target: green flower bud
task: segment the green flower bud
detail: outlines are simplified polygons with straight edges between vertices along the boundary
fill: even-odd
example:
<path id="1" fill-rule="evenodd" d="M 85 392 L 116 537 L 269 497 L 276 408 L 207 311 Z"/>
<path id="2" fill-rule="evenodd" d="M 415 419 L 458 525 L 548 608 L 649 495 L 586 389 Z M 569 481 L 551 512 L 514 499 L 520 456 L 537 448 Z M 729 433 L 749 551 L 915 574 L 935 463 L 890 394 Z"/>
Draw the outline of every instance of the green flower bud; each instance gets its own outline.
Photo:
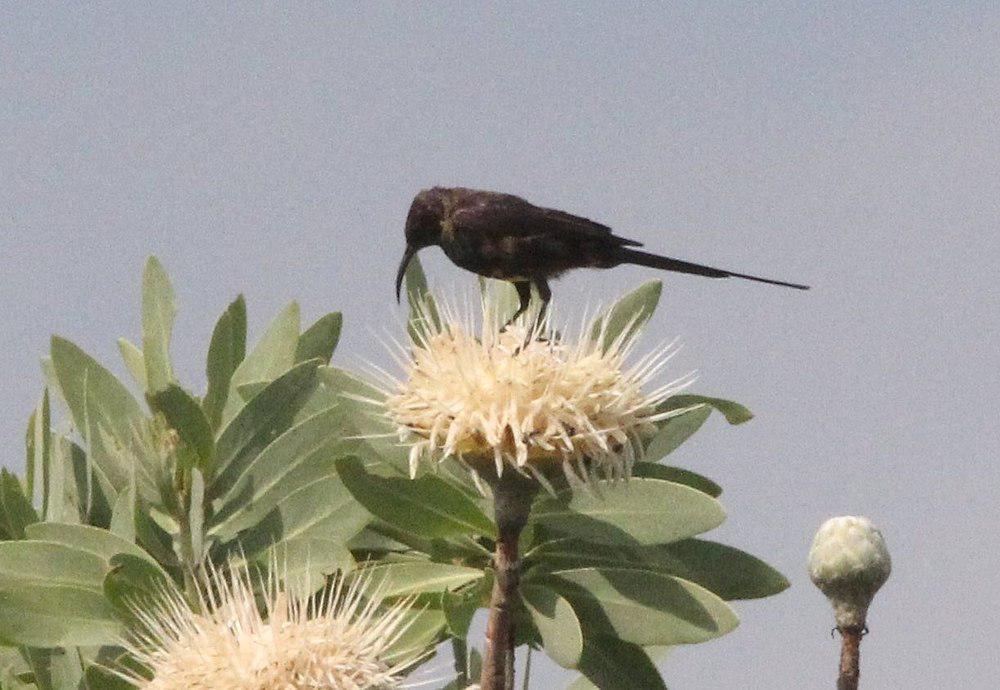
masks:
<path id="1" fill-rule="evenodd" d="M 845 516 L 828 519 L 817 531 L 807 560 L 811 580 L 829 599 L 834 609 L 837 626 L 841 629 L 864 627 L 868 608 L 875 594 L 888 578 L 891 571 L 891 559 L 883 537 L 879 530 L 866 517 Z"/>

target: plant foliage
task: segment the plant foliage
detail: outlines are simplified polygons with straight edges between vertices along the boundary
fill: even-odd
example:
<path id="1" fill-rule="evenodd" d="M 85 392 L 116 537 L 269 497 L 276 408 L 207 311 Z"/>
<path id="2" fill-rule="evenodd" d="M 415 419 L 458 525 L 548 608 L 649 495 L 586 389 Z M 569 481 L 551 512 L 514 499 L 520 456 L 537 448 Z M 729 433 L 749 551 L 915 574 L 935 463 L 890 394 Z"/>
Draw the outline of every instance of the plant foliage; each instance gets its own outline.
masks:
<path id="1" fill-rule="evenodd" d="M 323 586 L 330 576 L 362 570 L 381 584 L 381 598 L 418 597 L 401 647 L 429 649 L 450 639 L 456 656 L 456 688 L 475 678 L 480 655 L 466 641 L 475 610 L 487 606 L 493 579 L 490 556 L 496 534 L 491 504 L 454 464 L 412 480 L 407 476 L 406 449 L 384 436 L 389 429 L 368 402 L 382 394 L 330 362 L 341 333 L 341 314 L 327 314 L 303 331 L 295 302 L 277 314 L 255 345 L 248 347 L 246 302 L 240 296 L 225 308 L 210 337 L 205 368 L 207 387 L 199 393 L 178 379 L 170 354 L 176 308 L 173 287 L 161 263 L 150 258 L 142 279 L 140 345 L 118 340 L 129 385 L 68 339 L 54 336 L 43 366 L 47 385 L 27 426 L 25 476 L 0 471 L 0 659 L 0 688 L 115 688 L 122 683 L 102 669 L 124 660 L 118 643 L 132 624 L 129 602 L 162 586 L 175 588 L 195 601 L 195 580 L 204 565 L 239 558 L 262 570 L 278 561 L 286 577 Z M 602 485 L 597 492 L 561 484 L 539 495 L 522 540 L 524 578 L 516 613 L 519 643 L 540 650 L 600 688 L 664 687 L 648 649 L 709 640 L 731 631 L 739 622 L 728 601 L 776 595 L 789 583 L 763 562 L 735 548 L 698 538 L 724 521 L 720 487 L 707 477 L 662 463 L 718 410 L 731 425 L 751 419 L 744 406 L 714 398 L 682 394 L 666 401 L 665 408 L 687 410 L 660 423 L 630 481 Z M 659 297 L 659 283 L 648 283 L 599 316 L 591 332 L 609 338 L 650 318 Z M 427 282 L 415 259 L 406 278 L 411 304 L 428 296 Z M 490 298 L 517 304 L 507 285 L 483 281 Z"/>

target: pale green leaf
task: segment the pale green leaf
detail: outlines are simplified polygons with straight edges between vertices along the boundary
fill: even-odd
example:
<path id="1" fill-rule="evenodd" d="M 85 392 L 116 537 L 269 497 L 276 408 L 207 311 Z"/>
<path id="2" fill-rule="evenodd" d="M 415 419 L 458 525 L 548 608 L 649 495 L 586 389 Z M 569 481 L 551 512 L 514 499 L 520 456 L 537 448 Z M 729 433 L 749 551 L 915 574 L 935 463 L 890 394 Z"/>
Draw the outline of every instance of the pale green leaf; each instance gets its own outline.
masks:
<path id="1" fill-rule="evenodd" d="M 157 561 L 133 542 L 127 540 L 107 530 L 87 525 L 74 525 L 50 522 L 41 522 L 27 527 L 26 534 L 28 539 L 63 545 L 99 558 L 108 563 L 117 554 L 128 554 L 144 560 L 158 567 Z"/>
<path id="2" fill-rule="evenodd" d="M 228 397 L 232 376 L 244 358 L 246 342 L 246 306 L 241 294 L 221 316 L 215 325 L 208 350 L 206 369 L 208 388 L 202 404 L 213 429 L 217 429 L 221 423 L 223 410 Z"/>
<path id="3" fill-rule="evenodd" d="M 295 362 L 302 362 L 312 359 L 321 359 L 324 365 L 329 363 L 339 341 L 342 327 L 342 315 L 339 311 L 323 316 L 318 320 L 299 337 L 295 355 Z"/>
<path id="4" fill-rule="evenodd" d="M 598 340 L 606 351 L 615 341 L 627 340 L 648 321 L 656 309 L 662 289 L 662 281 L 654 280 L 644 284 L 620 298 L 617 302 L 595 319 L 590 330 L 591 340 Z"/>
<path id="5" fill-rule="evenodd" d="M 738 618 L 723 600 L 703 587 L 676 577 L 640 570 L 621 568 L 585 568 L 553 572 L 551 576 L 542 581 L 569 600 L 585 628 L 640 645 L 668 645 L 702 642 L 725 634 L 738 626 Z"/>
<path id="6" fill-rule="evenodd" d="M 583 635 L 580 623 L 569 602 L 550 588 L 536 584 L 525 584 L 521 589 L 521 597 L 541 637 L 546 653 L 557 663 L 565 668 L 576 668 L 580 660 L 583 648 Z"/>
<path id="7" fill-rule="evenodd" d="M 680 409 L 697 405 L 707 405 L 723 414 L 727 421 L 733 425 L 743 424 L 753 418 L 753 414 L 744 406 L 736 402 L 723 399 L 691 394 L 679 394 L 671 397 L 664 402 L 663 409 Z"/>
<path id="8" fill-rule="evenodd" d="M 364 568 L 358 572 L 369 580 L 373 589 L 380 597 L 385 598 L 419 593 L 451 591 L 482 578 L 485 574 L 482 570 L 458 565 L 437 563 L 429 561 L 402 562 L 382 563 Z"/>
<path id="9" fill-rule="evenodd" d="M 235 483 L 260 452 L 291 425 L 297 412 L 310 396 L 316 384 L 316 361 L 301 363 L 275 380 L 263 391 L 251 400 L 223 429 L 216 445 L 216 476 L 210 487 L 209 496 L 214 499 Z"/>
<path id="10" fill-rule="evenodd" d="M 173 290 L 165 270 L 156 257 L 149 257 L 144 271 L 142 285 L 142 351 L 146 372 L 147 388 L 151 391 L 158 391 L 174 381 L 172 366 L 170 361 L 169 348 L 176 308 Z"/>
<path id="11" fill-rule="evenodd" d="M 667 418 L 659 423 L 657 432 L 646 445 L 643 457 L 644 461 L 656 461 L 671 453 L 698 430 L 711 414 L 711 407 L 705 405 L 695 407 L 675 416 Z M 666 405 L 670 403 L 669 399 L 659 410 L 666 411 Z"/>
<path id="12" fill-rule="evenodd" d="M 240 530 L 255 524 L 284 499 L 309 484 L 335 475 L 336 471 L 333 464 L 347 427 L 343 409 L 335 406 L 322 411 L 295 425 L 268 445 L 245 469 L 220 498 L 220 507 L 213 520 L 213 531 L 226 538 L 233 536 Z"/>
<path id="13" fill-rule="evenodd" d="M 714 498 L 718 498 L 722 492 L 722 487 L 706 477 L 685 469 L 648 462 L 639 462 L 633 466 L 633 477 L 659 479 L 685 485 L 709 495 Z"/>
<path id="14" fill-rule="evenodd" d="M 142 391 L 148 390 L 148 382 L 144 357 L 142 351 L 136 346 L 128 340 L 124 338 L 119 338 L 117 342 L 119 351 L 126 367 L 133 380 Z"/>
<path id="15" fill-rule="evenodd" d="M 433 475 L 426 475 L 417 479 L 398 477 L 384 477 L 368 472 L 358 458 L 342 458 L 337 464 L 339 474 L 347 487 L 358 501 L 375 516 L 398 528 L 424 537 L 439 538 L 462 535 L 496 535 L 494 524 L 465 493 Z"/>
<path id="16" fill-rule="evenodd" d="M 652 479 L 634 478 L 628 481 L 600 482 L 598 492 L 587 488 L 563 490 L 555 496 L 543 495 L 533 508 L 532 520 L 535 524 L 569 536 L 614 545 L 663 544 L 699 534 L 717 527 L 726 517 L 720 503 L 702 492 L 676 483 Z"/>
<path id="17" fill-rule="evenodd" d="M 39 518 L 27 497 L 25 496 L 18 478 L 4 468 L 0 468 L 0 539 L 20 539 L 24 537 L 26 527 L 37 522 Z"/>
<path id="18" fill-rule="evenodd" d="M 138 402 L 118 380 L 97 362 L 70 341 L 54 336 L 51 343 L 53 368 L 75 426 L 90 442 L 88 450 L 114 487 L 121 486 L 129 476 L 128 469 L 107 446 L 106 438 L 110 437 L 117 443 L 124 446 L 131 442 L 134 429 L 144 417 Z"/>
<path id="19" fill-rule="evenodd" d="M 568 686 L 567 690 L 650 690 L 666 690 L 666 686 L 646 651 L 640 646 L 612 637 L 600 635 L 587 636 L 578 669 L 585 675 Z"/>
<path id="20" fill-rule="evenodd" d="M 223 414 L 223 425 L 234 417 L 241 408 L 243 401 L 237 393 L 238 387 L 243 384 L 261 381 L 272 381 L 293 367 L 300 333 L 300 317 L 298 303 L 292 302 L 275 317 L 256 346 L 250 351 L 236 369 L 231 378 L 229 391 Z"/>
<path id="21" fill-rule="evenodd" d="M 147 394 L 148 403 L 153 410 L 164 415 L 168 425 L 175 430 L 180 438 L 194 453 L 198 459 L 198 466 L 204 470 L 210 470 L 214 459 L 215 443 L 213 432 L 209 421 L 200 405 L 187 391 L 175 384 L 170 384 L 155 393 Z"/>

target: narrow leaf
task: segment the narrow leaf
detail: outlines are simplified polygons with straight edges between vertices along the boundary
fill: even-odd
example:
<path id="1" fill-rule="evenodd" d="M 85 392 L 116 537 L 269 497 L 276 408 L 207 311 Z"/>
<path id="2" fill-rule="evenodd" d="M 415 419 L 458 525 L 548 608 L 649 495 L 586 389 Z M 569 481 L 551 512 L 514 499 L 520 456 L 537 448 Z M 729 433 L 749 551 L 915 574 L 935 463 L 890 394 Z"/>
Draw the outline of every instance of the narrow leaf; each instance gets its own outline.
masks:
<path id="1" fill-rule="evenodd" d="M 229 391 L 232 376 L 244 358 L 246 338 L 246 306 L 241 294 L 235 301 L 231 303 L 216 323 L 211 339 L 207 357 L 206 372 L 208 387 L 203 403 L 206 414 L 214 430 L 219 427 Z"/>
<path id="2" fill-rule="evenodd" d="M 672 452 L 697 431 L 701 427 L 711 414 L 711 407 L 706 405 L 696 407 L 676 416 L 670 417 L 659 423 L 659 429 L 646 445 L 642 460 L 651 461 L 656 461 L 666 456 Z M 660 411 L 666 411 L 670 409 L 682 409 L 667 407 L 674 404 L 672 398 L 661 405 Z"/>
<path id="3" fill-rule="evenodd" d="M 299 338 L 295 355 L 295 362 L 299 363 L 312 359 L 321 359 L 324 365 L 329 363 L 339 341 L 342 327 L 342 315 L 339 311 L 323 316 L 304 332 Z"/>
<path id="4" fill-rule="evenodd" d="M 384 563 L 364 568 L 358 572 L 360 576 L 369 577 L 374 591 L 382 598 L 429 592 L 440 592 L 456 589 L 482 578 L 484 574 L 482 570 L 457 565 L 437 563 L 426 561 L 411 562 Z"/>
<path id="5" fill-rule="evenodd" d="M 88 450 L 114 486 L 121 486 L 128 478 L 127 468 L 114 456 L 106 441 L 107 437 L 124 446 L 131 442 L 134 428 L 144 417 L 138 402 L 121 383 L 95 360 L 69 341 L 55 336 L 52 339 L 52 364 L 61 391 L 70 410 L 74 424 L 91 443 Z"/>
<path id="6" fill-rule="evenodd" d="M 359 458 L 343 458 L 336 463 L 341 478 L 354 497 L 375 516 L 400 529 L 430 538 L 464 535 L 481 535 L 492 536 L 496 533 L 494 524 L 465 493 L 431 474 L 415 479 L 396 477 L 382 477 L 368 472 Z"/>
<path id="7" fill-rule="evenodd" d="M 142 352 L 146 370 L 147 388 L 152 391 L 158 391 L 174 381 L 169 352 L 169 348 L 176 309 L 173 290 L 165 270 L 156 257 L 150 257 L 147 262 L 143 276 L 142 287 Z"/>
<path id="8" fill-rule="evenodd" d="M 216 446 L 216 476 L 209 489 L 209 497 L 214 499 L 237 482 L 240 476 L 264 448 L 291 425 L 297 412 L 309 397 L 316 384 L 316 361 L 310 361 L 298 365 L 272 382 L 267 388 L 255 397 L 228 423 L 219 436 Z"/>
<path id="9" fill-rule="evenodd" d="M 656 309 L 662 289 L 662 281 L 654 280 L 644 284 L 620 298 L 612 307 L 596 318 L 592 324 L 590 334 L 592 340 L 600 340 L 602 347 L 606 350 L 617 340 L 623 337 L 627 340 L 646 323 Z"/>
<path id="10" fill-rule="evenodd" d="M 24 494 L 20 483 L 16 476 L 9 472 L 4 468 L 0 468 L 0 539 L 23 539 L 25 535 L 25 528 L 38 521 L 39 517 L 28 499 Z"/>
<path id="11" fill-rule="evenodd" d="M 236 388 L 245 383 L 274 380 L 295 365 L 295 355 L 300 333 L 299 305 L 293 301 L 275 317 L 254 349 L 246 356 L 233 373 L 230 383 L 230 388 L 223 414 L 223 424 L 234 416 L 242 406 L 242 400 L 236 393 Z"/>
<path id="12" fill-rule="evenodd" d="M 214 460 L 215 444 L 214 437 L 210 423 L 200 405 L 187 391 L 175 384 L 171 384 L 155 393 L 147 394 L 148 403 L 153 410 L 163 414 L 169 426 L 176 431 L 180 439 L 198 456 L 198 466 L 206 470 L 210 469 Z"/>
<path id="13" fill-rule="evenodd" d="M 673 396 L 664 402 L 664 410 L 683 408 L 701 404 L 707 405 L 722 413 L 730 424 L 737 425 L 748 421 L 754 417 L 749 409 L 738 403 L 723 399 L 691 394 L 682 394 Z"/>
<path id="14" fill-rule="evenodd" d="M 141 350 L 125 338 L 119 338 L 117 342 L 119 351 L 126 367 L 133 380 L 142 391 L 148 390 L 148 380 L 146 370 L 146 366 L 143 354 Z"/>
<path id="15" fill-rule="evenodd" d="M 639 462 L 633 468 L 633 477 L 658 479 L 685 485 L 702 492 L 714 498 L 718 498 L 722 493 L 722 488 L 712 480 L 696 473 L 685 469 L 648 462 Z"/>

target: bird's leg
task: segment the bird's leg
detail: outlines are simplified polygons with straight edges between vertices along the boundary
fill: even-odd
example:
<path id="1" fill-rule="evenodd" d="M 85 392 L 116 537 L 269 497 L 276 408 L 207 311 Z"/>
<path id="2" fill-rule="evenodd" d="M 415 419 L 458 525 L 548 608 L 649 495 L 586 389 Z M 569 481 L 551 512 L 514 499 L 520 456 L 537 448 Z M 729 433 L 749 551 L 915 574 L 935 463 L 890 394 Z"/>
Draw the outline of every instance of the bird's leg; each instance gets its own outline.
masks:
<path id="1" fill-rule="evenodd" d="M 500 329 L 502 333 L 522 314 L 527 310 L 530 304 L 531 294 L 531 283 L 526 281 L 517 281 L 512 283 L 517 292 L 519 300 L 519 307 L 517 310 Z"/>
<path id="2" fill-rule="evenodd" d="M 551 290 L 547 282 L 544 278 L 539 278 L 534 281 L 541 303 L 534 325 L 532 329 L 531 333 L 541 335 L 545 317 L 550 300 L 552 295 Z M 543 335 L 541 339 L 545 339 Z"/>

